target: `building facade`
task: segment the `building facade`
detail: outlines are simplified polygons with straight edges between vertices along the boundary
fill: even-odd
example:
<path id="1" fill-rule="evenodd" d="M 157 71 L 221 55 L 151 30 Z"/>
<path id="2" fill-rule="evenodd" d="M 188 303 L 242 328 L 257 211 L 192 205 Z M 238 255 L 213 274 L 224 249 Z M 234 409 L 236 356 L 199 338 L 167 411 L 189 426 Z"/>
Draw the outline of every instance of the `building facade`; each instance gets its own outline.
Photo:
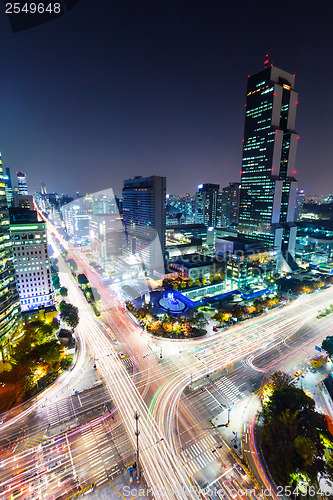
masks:
<path id="1" fill-rule="evenodd" d="M 23 172 L 16 172 L 17 177 L 18 189 L 18 194 L 21 195 L 26 195 L 28 194 L 26 178 L 26 174 Z"/>
<path id="2" fill-rule="evenodd" d="M 10 169 L 7 167 L 5 170 L 4 176 L 5 188 L 7 203 L 8 207 L 10 207 L 12 205 L 13 201 L 13 190 L 12 186 Z"/>
<path id="3" fill-rule="evenodd" d="M 244 132 L 238 231 L 242 237 L 261 240 L 277 251 L 289 257 L 294 257 L 296 236 L 295 213 L 297 183 L 294 177 L 297 141 L 298 137 L 295 131 L 295 122 L 298 94 L 294 88 L 295 76 L 272 65 L 265 61 L 266 68 L 248 78 L 245 126 Z"/>
<path id="4" fill-rule="evenodd" d="M 165 212 L 166 190 L 166 177 L 152 176 L 150 177 L 136 177 L 132 179 L 125 180 L 122 193 L 123 197 L 123 215 L 124 233 L 123 252 L 125 256 L 132 255 L 136 256 L 141 262 L 144 270 L 149 273 L 153 272 L 164 273 L 165 241 Z"/>
<path id="5" fill-rule="evenodd" d="M 229 186 L 223 187 L 222 191 L 221 202 L 221 223 L 224 227 L 237 224 L 238 222 L 239 209 L 240 191 L 240 183 L 234 182 L 229 184 Z"/>
<path id="6" fill-rule="evenodd" d="M 1 155 L 0 156 L 0 343 L 1 359 L 4 360 L 11 351 L 11 342 L 17 333 L 19 325 L 20 313 L 20 307 L 19 296 L 17 291 L 14 264 L 14 257 L 9 226 L 9 217 L 6 194 Z"/>
<path id="7" fill-rule="evenodd" d="M 14 263 L 16 274 L 17 284 L 22 312 L 49 307 L 54 305 L 54 292 L 52 283 L 47 239 L 46 226 L 44 221 L 40 220 L 37 211 L 21 208 L 10 208 L 10 231 L 13 244 L 14 258 Z"/>
<path id="8" fill-rule="evenodd" d="M 219 189 L 221 187 L 217 184 L 198 184 L 198 190 L 196 194 L 196 208 L 195 215 L 196 223 L 200 223 L 204 224 L 209 227 L 215 227 L 221 225 L 221 208 L 222 194 Z"/>

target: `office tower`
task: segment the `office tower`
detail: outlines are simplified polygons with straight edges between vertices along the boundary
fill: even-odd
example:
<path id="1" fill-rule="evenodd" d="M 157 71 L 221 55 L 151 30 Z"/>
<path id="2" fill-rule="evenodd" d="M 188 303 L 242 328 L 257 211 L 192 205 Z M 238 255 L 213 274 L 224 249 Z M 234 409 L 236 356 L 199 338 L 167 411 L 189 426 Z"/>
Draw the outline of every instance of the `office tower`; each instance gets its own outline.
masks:
<path id="1" fill-rule="evenodd" d="M 305 202 L 305 193 L 303 189 L 301 190 L 297 189 L 296 201 L 295 212 L 295 219 L 296 221 L 300 221 L 302 217 L 302 214 L 303 206 Z"/>
<path id="2" fill-rule="evenodd" d="M 221 225 L 221 193 L 219 190 L 220 185 L 216 184 L 198 184 L 198 190 L 196 194 L 196 209 L 195 215 L 196 223 L 202 223 L 209 227 L 215 227 Z"/>
<path id="3" fill-rule="evenodd" d="M 28 193 L 26 179 L 26 174 L 23 172 L 16 172 L 18 185 L 18 194 L 21 195 L 27 195 Z"/>
<path id="4" fill-rule="evenodd" d="M 12 245 L 9 228 L 9 218 L 2 164 L 1 155 L 0 153 L 0 343 L 1 359 L 4 360 L 11 351 L 11 342 L 17 332 L 19 324 L 20 312 L 20 305 L 16 285 Z"/>
<path id="5" fill-rule="evenodd" d="M 10 170 L 8 167 L 5 169 L 4 180 L 5 184 L 5 188 L 7 203 L 8 207 L 10 207 L 12 205 L 13 201 L 13 192 L 11 178 Z"/>
<path id="6" fill-rule="evenodd" d="M 13 245 L 16 276 L 22 312 L 40 309 L 54 305 L 54 292 L 51 278 L 51 274 L 47 240 L 46 225 L 35 210 L 14 207 L 10 209 L 10 232 Z"/>
<path id="7" fill-rule="evenodd" d="M 222 226 L 228 226 L 238 223 L 239 207 L 240 191 L 240 183 L 234 182 L 229 184 L 229 186 L 223 187 L 222 192 L 222 199 L 221 203 L 222 207 L 221 209 L 222 215 Z"/>
<path id="8" fill-rule="evenodd" d="M 41 193 L 42 195 L 46 195 L 47 193 L 47 189 L 46 184 L 47 183 L 43 182 L 41 184 Z"/>
<path id="9" fill-rule="evenodd" d="M 294 88 L 295 76 L 274 66 L 269 66 L 266 59 L 264 69 L 248 78 L 245 126 L 243 144 L 243 154 L 241 178 L 239 220 L 238 229 L 240 236 L 265 242 L 269 246 L 289 257 L 294 255 L 295 242 L 297 229 L 294 220 L 296 196 L 295 161 L 297 141 L 298 137 L 295 131 L 295 120 L 298 95 Z"/>
<path id="10" fill-rule="evenodd" d="M 67 233 L 75 245 L 86 245 L 89 240 L 89 224 L 91 216 L 93 212 L 93 198 L 89 195 L 64 204 L 61 208 L 61 213 L 65 224 Z"/>
<path id="11" fill-rule="evenodd" d="M 135 255 L 141 262 L 145 271 L 152 273 L 155 271 L 160 273 L 164 272 L 164 268 L 163 261 L 165 253 L 165 211 L 166 189 L 166 177 L 152 176 L 150 177 L 136 177 L 132 179 L 125 180 L 122 193 L 123 197 L 123 221 L 125 234 L 123 250 L 124 255 Z"/>

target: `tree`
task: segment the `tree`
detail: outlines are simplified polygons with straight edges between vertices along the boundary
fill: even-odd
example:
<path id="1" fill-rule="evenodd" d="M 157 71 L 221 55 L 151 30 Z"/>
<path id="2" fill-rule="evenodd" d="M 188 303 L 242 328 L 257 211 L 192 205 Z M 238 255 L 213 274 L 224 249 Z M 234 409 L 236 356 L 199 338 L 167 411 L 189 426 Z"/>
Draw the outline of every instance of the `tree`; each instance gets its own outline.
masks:
<path id="1" fill-rule="evenodd" d="M 76 328 L 79 322 L 78 308 L 69 303 L 68 303 L 63 300 L 63 301 L 60 302 L 59 306 L 60 316 L 63 321 L 70 327 L 73 329 Z"/>
<path id="2" fill-rule="evenodd" d="M 310 363 L 315 369 L 319 369 L 321 366 L 327 362 L 327 358 L 325 356 L 321 355 L 311 360 Z"/>
<path id="3" fill-rule="evenodd" d="M 294 444 L 295 448 L 299 455 L 303 458 L 305 465 L 306 466 L 307 466 L 311 465 L 314 461 L 316 457 L 318 451 L 316 447 L 312 441 L 309 438 L 301 436 L 297 436 L 295 440 L 294 439 Z"/>
<path id="4" fill-rule="evenodd" d="M 58 275 L 59 274 L 54 273 L 50 276 L 52 276 L 52 280 L 53 286 L 55 289 L 59 289 L 60 287 L 60 281 Z"/>
<path id="5" fill-rule="evenodd" d="M 269 386 L 274 390 L 289 386 L 294 383 L 293 382 L 293 378 L 289 375 L 281 371 L 276 371 L 278 372 L 273 373 L 271 377 L 270 376 Z"/>
<path id="6" fill-rule="evenodd" d="M 55 368 L 59 364 L 64 352 L 64 346 L 60 345 L 55 339 L 50 342 L 48 342 L 36 347 L 32 353 L 36 360 L 40 359 L 45 363 Z"/>
<path id="7" fill-rule="evenodd" d="M 188 285 L 190 287 L 194 286 L 193 285 L 193 281 L 190 279 L 189 278 Z"/>
<path id="8" fill-rule="evenodd" d="M 62 286 L 59 291 L 60 295 L 63 297 L 67 297 L 68 293 L 68 289 L 66 287 Z"/>
<path id="9" fill-rule="evenodd" d="M 333 336 L 327 336 L 323 341 L 321 346 L 323 350 L 325 350 L 328 354 L 331 360 L 333 359 Z"/>

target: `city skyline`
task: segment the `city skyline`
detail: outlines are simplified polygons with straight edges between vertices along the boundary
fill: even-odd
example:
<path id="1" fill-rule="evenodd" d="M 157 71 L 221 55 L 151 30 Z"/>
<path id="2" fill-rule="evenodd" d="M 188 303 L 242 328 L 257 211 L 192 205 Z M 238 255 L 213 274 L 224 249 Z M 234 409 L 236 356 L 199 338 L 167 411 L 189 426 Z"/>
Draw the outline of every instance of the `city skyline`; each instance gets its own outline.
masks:
<path id="1" fill-rule="evenodd" d="M 199 183 L 217 183 L 223 186 L 240 180 L 244 111 L 244 94 L 248 72 L 257 72 L 263 67 L 265 53 L 269 50 L 272 63 L 289 71 L 296 71 L 301 97 L 298 112 L 298 129 L 300 137 L 296 167 L 299 186 L 310 192 L 329 193 L 331 146 L 325 139 L 331 128 L 329 113 L 331 69 L 325 63 L 326 56 L 322 47 L 330 44 L 329 18 L 331 10 L 312 13 L 302 4 L 303 16 L 298 16 L 298 3 L 290 5 L 290 17 L 274 12 L 264 12 L 254 6 L 231 7 L 213 6 L 203 9 L 199 2 L 184 3 L 164 8 L 143 3 L 138 13 L 136 6 L 97 6 L 91 22 L 89 6 L 82 0 L 78 6 L 63 18 L 24 32 L 12 34 L 6 16 L 0 16 L 0 25 L 3 36 L 1 121 L 0 142 L 4 166 L 28 172 L 31 192 L 37 190 L 44 179 L 51 191 L 63 191 L 62 175 L 66 175 L 67 191 L 94 192 L 107 184 L 120 194 L 122 179 L 140 175 L 163 175 L 168 177 L 168 192 L 178 194 L 195 191 Z M 288 35 L 282 43 L 279 35 L 282 28 Z M 313 164 L 322 174 L 313 178 Z M 297 17 L 297 24 L 289 29 L 290 20 Z M 314 21 L 308 30 L 307 20 L 311 14 Z M 320 86 L 320 100 L 317 90 Z"/>

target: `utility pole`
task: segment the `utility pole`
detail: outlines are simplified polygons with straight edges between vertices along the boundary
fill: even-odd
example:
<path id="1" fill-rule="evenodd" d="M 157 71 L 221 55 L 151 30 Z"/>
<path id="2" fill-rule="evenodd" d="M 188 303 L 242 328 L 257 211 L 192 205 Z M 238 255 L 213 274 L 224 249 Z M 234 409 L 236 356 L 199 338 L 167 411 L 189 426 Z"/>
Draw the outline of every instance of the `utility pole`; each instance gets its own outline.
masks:
<path id="1" fill-rule="evenodd" d="M 137 482 L 138 483 L 140 483 L 140 473 L 139 454 L 139 435 L 140 433 L 138 425 L 138 421 L 140 416 L 136 410 L 134 416 L 134 417 L 136 421 L 136 431 L 135 433 L 137 441 L 136 461 Z"/>

